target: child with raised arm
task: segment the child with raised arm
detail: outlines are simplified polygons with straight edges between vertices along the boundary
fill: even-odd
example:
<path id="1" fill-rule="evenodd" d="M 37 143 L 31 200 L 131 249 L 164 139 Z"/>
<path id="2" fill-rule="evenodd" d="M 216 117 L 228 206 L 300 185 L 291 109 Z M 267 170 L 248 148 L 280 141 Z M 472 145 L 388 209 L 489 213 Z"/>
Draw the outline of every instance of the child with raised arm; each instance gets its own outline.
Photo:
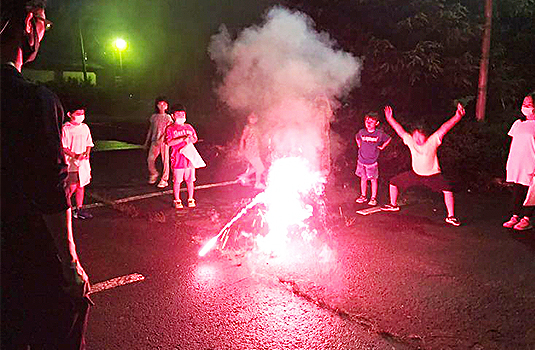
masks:
<path id="1" fill-rule="evenodd" d="M 379 156 L 379 152 L 385 148 L 391 142 L 391 137 L 381 129 L 377 128 L 379 124 L 378 116 L 374 113 L 370 113 L 365 116 L 364 121 L 365 127 L 358 131 L 355 137 L 359 149 L 358 154 L 357 166 L 355 174 L 360 177 L 360 183 L 361 193 L 360 197 L 356 199 L 356 203 L 365 203 L 367 200 L 367 182 L 370 181 L 371 185 L 371 197 L 368 204 L 373 206 L 377 205 L 377 200 L 378 178 L 379 174 L 377 161 Z"/>
<path id="2" fill-rule="evenodd" d="M 78 219 L 88 219 L 93 218 L 91 214 L 82 208 L 84 199 L 85 190 L 85 186 L 89 184 L 91 177 L 91 171 L 89 159 L 91 149 L 94 145 L 92 139 L 89 127 L 83 122 L 85 118 L 85 107 L 79 104 L 74 104 L 69 107 L 67 114 L 70 120 L 62 126 L 62 146 L 68 168 L 68 174 L 66 186 L 66 195 L 68 205 L 72 207 L 72 217 Z M 71 197 L 75 195 L 75 205 L 73 206 L 71 202 Z"/>
<path id="3" fill-rule="evenodd" d="M 198 139 L 195 130 L 190 124 L 186 124 L 186 112 L 184 107 L 178 104 L 171 107 L 171 112 L 175 122 L 167 127 L 165 134 L 165 143 L 170 146 L 170 150 L 171 166 L 173 170 L 173 185 L 174 207 L 177 209 L 182 209 L 183 205 L 180 198 L 180 188 L 182 181 L 186 181 L 188 196 L 188 200 L 187 204 L 189 208 L 195 207 L 196 203 L 194 197 L 195 168 L 205 167 L 205 164 L 193 145 Z"/>
<path id="4" fill-rule="evenodd" d="M 445 222 L 454 226 L 460 226 L 460 221 L 455 217 L 454 206 L 454 197 L 450 183 L 443 177 L 438 161 L 437 150 L 441 143 L 444 136 L 450 131 L 453 126 L 459 122 L 464 115 L 465 111 L 462 105 L 458 103 L 456 113 L 429 137 L 420 129 L 416 129 L 410 134 L 404 130 L 402 126 L 394 119 L 391 106 L 386 106 L 384 110 L 386 119 L 410 150 L 412 161 L 412 170 L 399 174 L 391 179 L 389 188 L 390 196 L 390 203 L 382 207 L 383 211 L 400 211 L 397 200 L 399 189 L 404 190 L 413 186 L 424 186 L 435 192 L 442 192 L 444 196 L 444 201 L 447 211 L 447 216 Z"/>

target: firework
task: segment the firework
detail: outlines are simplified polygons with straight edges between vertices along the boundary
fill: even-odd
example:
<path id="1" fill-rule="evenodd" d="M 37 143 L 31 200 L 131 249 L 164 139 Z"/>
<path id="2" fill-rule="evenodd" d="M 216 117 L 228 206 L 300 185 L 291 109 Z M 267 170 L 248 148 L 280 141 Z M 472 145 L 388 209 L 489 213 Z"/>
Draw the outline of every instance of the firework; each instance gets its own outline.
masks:
<path id="1" fill-rule="evenodd" d="M 315 229 L 310 229 L 306 221 L 314 215 L 314 204 L 317 204 L 317 198 L 323 194 L 325 180 L 321 173 L 312 170 L 309 164 L 305 159 L 297 157 L 288 157 L 275 160 L 269 170 L 266 190 L 260 193 L 225 225 L 218 234 L 210 239 L 199 252 L 199 256 L 204 256 L 217 245 L 218 241 L 221 242 L 221 250 L 225 247 L 232 231 L 232 226 L 247 213 L 253 212 L 253 208 L 259 208 L 253 213 L 258 214 L 262 226 L 265 222 L 269 228 L 267 234 L 240 232 L 244 236 L 251 236 L 258 251 L 267 254 L 283 254 L 293 233 L 305 242 L 311 241 L 317 233 Z M 256 226 L 257 220 L 253 220 L 253 227 Z"/>

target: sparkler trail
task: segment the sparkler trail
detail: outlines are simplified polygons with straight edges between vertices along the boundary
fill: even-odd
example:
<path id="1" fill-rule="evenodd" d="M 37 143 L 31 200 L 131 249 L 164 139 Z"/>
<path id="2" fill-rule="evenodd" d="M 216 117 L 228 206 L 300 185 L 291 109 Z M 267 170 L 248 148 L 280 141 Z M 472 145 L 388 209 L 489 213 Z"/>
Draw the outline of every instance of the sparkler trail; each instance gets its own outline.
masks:
<path id="1" fill-rule="evenodd" d="M 304 197 L 309 196 L 317 196 L 323 194 L 323 184 L 325 180 L 319 173 L 311 170 L 306 159 L 295 157 L 278 158 L 269 169 L 268 185 L 265 191 L 260 193 L 225 225 L 218 234 L 209 240 L 199 252 L 199 256 L 204 256 L 221 240 L 221 250 L 226 246 L 233 225 L 259 203 L 266 206 L 257 212 L 261 221 L 268 224 L 269 230 L 266 235 L 262 235 L 257 232 L 252 234 L 241 233 L 243 237 L 251 236 L 257 249 L 264 254 L 283 253 L 289 239 L 289 233 L 293 232 L 298 234 L 302 241 L 309 242 L 314 238 L 317 232 L 315 229 L 309 230 L 306 220 L 314 215 L 314 207 L 306 201 Z M 255 226 L 256 218 L 251 225 Z"/>
<path id="2" fill-rule="evenodd" d="M 228 233 L 228 229 L 239 219 L 245 214 L 252 208 L 259 203 L 264 193 L 262 192 L 253 198 L 253 200 L 246 206 L 226 224 L 216 236 L 209 240 L 199 252 L 199 256 L 205 256 L 216 244 L 218 239 L 226 233 Z"/>

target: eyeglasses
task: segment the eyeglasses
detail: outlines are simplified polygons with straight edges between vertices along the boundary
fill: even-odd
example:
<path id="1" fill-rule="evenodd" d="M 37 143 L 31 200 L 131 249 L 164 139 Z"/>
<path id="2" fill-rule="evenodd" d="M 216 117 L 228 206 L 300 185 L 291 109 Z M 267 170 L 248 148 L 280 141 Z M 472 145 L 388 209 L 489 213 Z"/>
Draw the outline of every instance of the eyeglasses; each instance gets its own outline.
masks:
<path id="1" fill-rule="evenodd" d="M 34 14 L 34 18 L 38 19 L 43 21 L 45 26 L 45 31 L 48 31 L 53 26 L 53 22 L 47 19 L 40 16 Z"/>

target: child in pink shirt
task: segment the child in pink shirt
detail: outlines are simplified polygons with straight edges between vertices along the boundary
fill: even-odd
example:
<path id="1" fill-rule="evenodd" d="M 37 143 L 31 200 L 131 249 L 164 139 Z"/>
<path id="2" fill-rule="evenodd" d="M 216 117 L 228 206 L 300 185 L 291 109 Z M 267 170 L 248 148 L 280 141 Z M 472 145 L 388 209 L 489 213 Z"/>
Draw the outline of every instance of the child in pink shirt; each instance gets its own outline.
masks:
<path id="1" fill-rule="evenodd" d="M 167 127 L 165 133 L 165 141 L 170 147 L 171 167 L 173 171 L 173 185 L 174 205 L 176 209 L 184 208 L 180 198 L 180 188 L 182 181 L 186 182 L 188 194 L 188 207 L 193 209 L 196 205 L 194 194 L 195 169 L 201 167 L 205 166 L 204 162 L 193 145 L 198 140 L 197 135 L 194 129 L 190 124 L 186 124 L 186 113 L 185 108 L 181 105 L 174 105 L 170 110 L 175 122 Z"/>

